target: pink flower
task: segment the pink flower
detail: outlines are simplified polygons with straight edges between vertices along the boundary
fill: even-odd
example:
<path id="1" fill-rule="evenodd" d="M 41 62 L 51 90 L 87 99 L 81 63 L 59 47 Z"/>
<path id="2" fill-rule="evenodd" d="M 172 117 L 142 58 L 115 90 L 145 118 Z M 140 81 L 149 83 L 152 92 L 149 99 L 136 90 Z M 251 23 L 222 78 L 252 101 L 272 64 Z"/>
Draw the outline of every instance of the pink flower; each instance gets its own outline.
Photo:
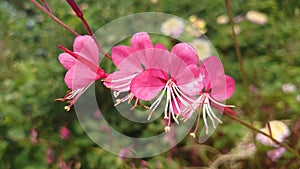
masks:
<path id="1" fill-rule="evenodd" d="M 151 106 L 147 107 L 150 111 L 148 118 L 149 120 L 153 113 L 158 107 L 164 98 L 166 98 L 164 109 L 164 118 L 168 120 L 165 131 L 170 131 L 171 119 L 178 123 L 177 117 L 183 116 L 185 120 L 189 119 L 195 110 L 199 108 L 203 111 L 203 117 L 206 129 L 206 133 L 208 133 L 207 115 L 213 123 L 214 128 L 216 127 L 215 120 L 221 123 L 221 120 L 213 112 L 211 105 L 219 109 L 234 107 L 229 105 L 225 105 L 219 102 L 230 98 L 234 90 L 234 80 L 225 74 L 221 62 L 215 57 L 208 57 L 198 68 L 198 59 L 197 52 L 192 46 L 185 43 L 180 43 L 174 46 L 170 53 L 164 46 L 160 44 L 153 45 L 148 34 L 143 31 L 134 35 L 130 42 L 132 47 L 126 46 L 117 46 L 112 49 L 112 59 L 118 70 L 110 75 L 104 80 L 104 84 L 108 87 L 114 90 L 114 94 L 116 98 L 122 92 L 130 92 L 125 97 L 117 100 L 115 105 L 126 101 L 131 102 L 132 99 L 137 99 L 133 108 L 138 105 L 138 100 L 149 101 L 154 100 Z M 197 126 L 192 135 L 197 131 L 201 110 L 198 114 Z"/>
<path id="2" fill-rule="evenodd" d="M 162 44 L 153 45 L 151 41 L 150 36 L 145 32 L 139 32 L 132 37 L 130 41 L 131 46 L 123 46 L 123 45 L 112 47 L 112 60 L 115 65 L 118 69 L 117 71 L 108 75 L 106 79 L 104 79 L 104 84 L 105 86 L 114 90 L 114 97 L 118 97 L 121 92 L 129 92 L 129 94 L 122 98 L 116 100 L 115 106 L 121 103 L 126 101 L 130 102 L 134 99 L 134 95 L 130 91 L 130 84 L 132 79 L 139 73 L 143 71 L 143 66 L 147 66 L 145 65 L 148 64 L 141 61 L 142 57 L 135 58 L 129 57 L 139 52 L 144 50 L 153 48 L 160 49 L 166 49 Z M 138 103 L 138 99 L 136 99 L 135 107 Z"/>
<path id="3" fill-rule="evenodd" d="M 283 147 L 281 147 L 277 149 L 272 149 L 268 151 L 267 152 L 267 156 L 273 161 L 277 161 L 286 151 L 287 150 Z"/>
<path id="4" fill-rule="evenodd" d="M 192 99 L 188 95 L 196 94 L 196 89 L 197 81 L 195 78 L 195 71 L 197 70 L 198 58 L 196 50 L 191 46 L 185 43 L 179 43 L 173 47 L 172 51 L 170 52 L 165 49 L 149 49 L 144 53 L 133 56 L 137 59 L 139 56 L 144 56 L 143 60 L 148 62 L 140 62 L 145 64 L 145 70 L 141 72 L 133 78 L 130 87 L 132 94 L 139 99 L 146 101 L 149 101 L 156 98 L 150 107 L 150 113 L 148 119 L 150 119 L 152 114 L 160 104 L 166 94 L 166 102 L 164 110 L 164 118 L 168 119 L 168 123 L 164 131 L 170 131 L 171 119 L 178 123 L 177 117 L 180 115 L 182 107 L 188 106 Z"/>
<path id="5" fill-rule="evenodd" d="M 210 56 L 203 61 L 200 66 L 198 73 L 199 78 L 203 81 L 199 81 L 198 88 L 198 93 L 200 96 L 194 100 L 190 107 L 187 107 L 183 112 L 184 119 L 188 120 L 195 111 L 201 109 L 198 112 L 198 116 L 196 126 L 194 131 L 190 135 L 194 137 L 198 129 L 200 118 L 201 112 L 206 130 L 207 135 L 209 129 L 208 124 L 207 117 L 211 120 L 213 127 L 216 128 L 216 121 L 222 123 L 220 119 L 216 115 L 212 107 L 213 107 L 221 111 L 226 108 L 235 106 L 230 105 L 226 105 L 219 102 L 229 99 L 232 95 L 234 91 L 235 85 L 234 80 L 229 76 L 225 75 L 224 70 L 222 64 L 218 58 L 214 56 Z"/>
<path id="6" fill-rule="evenodd" d="M 70 131 L 66 126 L 62 126 L 60 129 L 60 138 L 64 140 L 68 139 L 70 135 L 71 132 Z"/>
<path id="7" fill-rule="evenodd" d="M 60 156 L 58 159 L 57 165 L 59 169 L 71 169 L 70 165 L 65 162 Z"/>
<path id="8" fill-rule="evenodd" d="M 46 163 L 48 164 L 52 164 L 54 160 L 54 152 L 52 148 L 48 148 L 46 152 Z"/>
<path id="9" fill-rule="evenodd" d="M 275 120 L 273 120 L 268 122 L 265 127 L 260 129 L 260 131 L 261 131 L 272 136 L 274 139 L 280 142 L 282 142 L 290 135 L 290 131 L 287 125 L 281 121 Z M 264 145 L 269 146 L 275 147 L 279 147 L 279 145 L 277 144 L 269 138 L 264 135 L 260 133 L 256 135 L 257 142 L 258 141 Z"/>
<path id="10" fill-rule="evenodd" d="M 30 130 L 31 141 L 33 144 L 37 144 L 38 143 L 38 139 L 37 138 L 38 134 L 37 130 L 33 128 L 33 129 Z"/>
<path id="11" fill-rule="evenodd" d="M 55 99 L 61 101 L 66 101 L 70 104 L 64 108 L 69 112 L 70 108 L 85 91 L 95 80 L 106 77 L 106 73 L 99 67 L 98 62 L 99 56 L 98 47 L 94 39 L 90 36 L 86 35 L 84 36 L 77 36 L 74 42 L 73 46 L 74 52 L 71 51 L 62 46 L 58 46 L 66 52 L 61 54 L 60 54 L 58 58 L 61 64 L 68 70 L 65 76 L 65 82 L 71 90 L 66 94 L 64 98 Z"/>

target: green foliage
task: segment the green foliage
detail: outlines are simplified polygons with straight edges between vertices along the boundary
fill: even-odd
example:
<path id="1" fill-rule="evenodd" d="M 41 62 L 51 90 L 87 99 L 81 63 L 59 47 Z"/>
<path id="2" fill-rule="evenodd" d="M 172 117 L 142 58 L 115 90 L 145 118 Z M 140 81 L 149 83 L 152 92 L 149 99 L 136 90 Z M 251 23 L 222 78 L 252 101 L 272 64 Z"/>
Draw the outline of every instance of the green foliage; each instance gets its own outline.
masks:
<path id="1" fill-rule="evenodd" d="M 59 168 L 57 164 L 61 158 L 73 168 L 134 168 L 142 168 L 142 160 L 146 161 L 149 168 L 176 168 L 200 166 L 208 166 L 225 154 L 235 153 L 243 150 L 236 150 L 239 145 L 249 143 L 256 144 L 256 152 L 249 157 L 230 161 L 224 161 L 220 164 L 224 169 L 233 166 L 240 168 L 282 168 L 286 167 L 297 168 L 294 158 L 291 153 L 286 153 L 276 162 L 272 162 L 266 155 L 267 147 L 255 143 L 255 137 L 250 130 L 224 117 L 223 123 L 206 143 L 207 147 L 198 145 L 192 138 L 188 137 L 170 151 L 155 157 L 144 159 L 132 159 L 120 158 L 98 147 L 85 133 L 77 119 L 75 112 L 65 112 L 63 108 L 65 103 L 54 102 L 55 98 L 63 97 L 67 89 L 64 83 L 63 78 L 65 71 L 59 63 L 57 57 L 61 52 L 56 45 L 61 44 L 71 49 L 74 36 L 66 31 L 36 8 L 28 1 L 20 1 L 11 0 L 0 2 L 0 100 L 0 168 L 6 169 L 13 168 Z M 88 6 L 84 11 L 85 16 L 94 31 L 119 17 L 133 13 L 150 11 L 170 13 L 186 19 L 193 15 L 206 21 L 208 30 L 206 34 L 218 52 L 224 65 L 226 73 L 236 79 L 236 92 L 229 102 L 241 108 L 239 116 L 247 121 L 259 123 L 261 128 L 268 120 L 286 120 L 292 132 L 286 143 L 299 152 L 300 96 L 300 34 L 299 29 L 300 5 L 298 0 L 279 1 L 275 0 L 260 1 L 256 0 L 240 0 L 231 2 L 234 16 L 243 16 L 243 20 L 235 24 L 241 29 L 238 38 L 242 53 L 244 68 L 246 72 L 246 89 L 242 83 L 242 76 L 233 44 L 230 25 L 226 24 L 222 25 L 216 23 L 217 17 L 226 13 L 224 1 L 195 1 L 191 0 L 181 1 L 162 0 L 132 1 L 118 0 L 102 1 L 86 1 L 80 0 L 79 3 Z M 100 97 L 104 103 L 104 114 L 114 128 L 129 135 L 136 134 L 143 137 L 162 132 L 163 126 L 158 120 L 146 125 L 133 124 L 117 114 L 110 101 L 104 97 Z M 74 16 L 65 1 L 52 0 L 48 3 L 55 15 L 77 31 L 84 34 L 85 30 L 79 19 Z M 254 24 L 245 19 L 245 14 L 251 10 L 257 10 L 266 14 L 269 21 L 264 25 Z M 67 141 L 61 139 L 59 133 L 61 126 L 67 126 L 71 133 L 70 137 Z M 168 39 L 153 35 L 153 42 L 161 42 L 170 48 L 172 44 Z M 290 82 L 296 86 L 296 90 L 292 92 L 283 92 L 282 86 Z M 101 64 L 109 73 L 114 70 L 111 61 L 104 60 Z M 48 148 L 53 150 L 53 163 L 49 164 L 45 161 Z M 36 129 L 38 142 L 36 145 L 31 141 L 30 134 L 31 129 Z M 98 83 L 97 91 L 100 96 L 104 96 L 110 92 Z M 129 43 L 125 40 L 123 44 Z"/>

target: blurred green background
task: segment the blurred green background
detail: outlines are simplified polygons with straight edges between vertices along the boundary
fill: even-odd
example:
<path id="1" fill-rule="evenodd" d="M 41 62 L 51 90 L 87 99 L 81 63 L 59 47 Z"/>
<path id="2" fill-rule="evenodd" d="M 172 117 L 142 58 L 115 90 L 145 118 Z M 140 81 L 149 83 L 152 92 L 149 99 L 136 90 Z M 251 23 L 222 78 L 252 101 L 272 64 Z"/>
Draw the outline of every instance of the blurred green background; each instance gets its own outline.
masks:
<path id="1" fill-rule="evenodd" d="M 204 145 L 197 144 L 197 140 L 188 136 L 177 146 L 165 153 L 154 157 L 142 159 L 124 159 L 103 150 L 93 143 L 85 133 L 78 122 L 75 112 L 66 112 L 63 108 L 66 103 L 54 102 L 54 98 L 63 97 L 67 89 L 63 80 L 65 71 L 56 58 L 61 52 L 56 45 L 61 44 L 71 49 L 74 37 L 60 26 L 27 1 L 3 0 L 0 3 L 0 120 L 0 169 L 37 168 L 147 168 L 203 168 L 211 166 L 219 166 L 219 168 L 299 168 L 297 161 L 290 152 L 286 152 L 282 157 L 275 161 L 270 160 L 266 153 L 270 148 L 256 142 L 254 133 L 237 123 L 226 117 L 222 119 L 224 124 L 220 125 L 214 134 Z M 94 30 L 122 16 L 139 12 L 162 12 L 172 14 L 188 20 L 194 15 L 207 25 L 201 27 L 216 49 L 224 65 L 226 73 L 236 80 L 236 90 L 234 95 L 227 103 L 234 104 L 240 108 L 238 116 L 246 121 L 251 122 L 258 128 L 262 128 L 270 120 L 283 120 L 288 126 L 292 134 L 284 141 L 299 153 L 300 150 L 300 75 L 300 2 L 296 0 L 266 0 L 262 1 L 254 0 L 240 0 L 232 1 L 231 5 L 235 19 L 235 24 L 246 72 L 246 82 L 243 88 L 241 73 L 233 43 L 230 25 L 226 19 L 226 10 L 224 1 L 220 0 L 212 1 L 208 0 L 196 1 L 190 0 L 182 1 L 160 0 L 131 1 L 103 0 L 91 1 L 78 0 L 88 22 Z M 61 0 L 53 0 L 48 2 L 51 9 L 54 14 L 81 34 L 87 34 L 79 19 L 75 17 L 67 3 Z M 257 23 L 246 16 L 249 11 L 260 11 L 267 19 L 266 23 Z M 133 128 L 132 130 L 139 131 L 143 129 L 143 133 L 152 132 L 159 129 L 152 125 L 146 128 Z M 113 120 L 119 125 L 120 130 L 129 128 L 125 120 L 118 120 L 118 116 Z M 70 134 L 68 139 L 63 139 L 60 133 L 62 127 L 66 127 Z M 100 89 L 99 93 L 109 93 L 107 89 Z M 251 151 L 246 148 L 250 145 L 256 145 Z M 37 143 L 32 139 L 37 133 Z M 232 155 L 228 160 L 224 155 Z M 221 20 L 222 14 L 225 19 Z"/>

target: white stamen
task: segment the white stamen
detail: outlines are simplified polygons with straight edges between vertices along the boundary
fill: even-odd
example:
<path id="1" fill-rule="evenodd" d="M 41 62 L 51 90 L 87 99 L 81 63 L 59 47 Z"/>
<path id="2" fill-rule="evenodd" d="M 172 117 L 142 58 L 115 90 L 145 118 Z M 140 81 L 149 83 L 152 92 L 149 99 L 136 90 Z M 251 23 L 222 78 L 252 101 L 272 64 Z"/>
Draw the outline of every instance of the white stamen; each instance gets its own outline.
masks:
<path id="1" fill-rule="evenodd" d="M 175 95 L 186 108 L 189 104 L 190 105 L 189 103 L 185 101 L 177 91 L 175 87 L 175 86 L 176 85 L 172 86 L 173 92 L 174 90 Z"/>
<path id="2" fill-rule="evenodd" d="M 179 114 L 181 113 L 181 111 L 177 102 L 176 98 L 172 89 L 173 89 L 172 87 L 170 90 L 170 87 L 169 87 L 170 91 L 171 91 L 171 95 L 172 95 L 175 106 Z M 171 103 L 170 103 L 171 105 L 173 104 Z"/>
<path id="3" fill-rule="evenodd" d="M 169 118 L 172 114 L 172 117 L 177 124 L 179 124 L 179 123 L 176 117 L 175 116 L 175 115 L 172 103 L 172 99 L 170 99 L 168 105 L 169 103 Z M 167 90 L 170 91 L 171 95 L 172 94 L 172 90 Z M 177 98 L 173 98 L 174 102 L 176 99 Z M 167 88 L 170 89 L 170 87 Z"/>
<path id="4" fill-rule="evenodd" d="M 179 93 L 181 95 L 187 99 L 188 100 L 192 102 L 196 101 L 187 96 L 182 92 L 181 91 L 176 85 L 174 86 Z"/>
<path id="5" fill-rule="evenodd" d="M 153 103 L 150 107 L 150 109 L 154 111 L 158 106 L 162 99 L 166 90 L 166 89 L 165 87 L 160 95 Z"/>
<path id="6" fill-rule="evenodd" d="M 214 113 L 209 111 L 208 106 L 207 104 L 202 105 L 204 106 L 203 109 L 206 109 L 207 113 L 207 114 L 209 117 L 212 123 L 214 128 L 216 128 L 216 126 L 213 118 L 211 114 L 215 114 Z"/>
<path id="7" fill-rule="evenodd" d="M 200 95 L 200 97 L 190 104 L 190 107 L 187 107 L 183 110 L 184 116 L 185 121 L 189 119 L 194 112 L 195 112 L 197 108 L 199 108 L 201 109 L 199 113 L 202 111 L 203 115 L 202 115 L 206 131 L 206 134 L 208 134 L 209 128 L 207 117 L 209 117 L 210 121 L 211 121 L 214 128 L 216 128 L 217 123 L 215 122 L 218 121 L 219 123 L 223 123 L 222 122 L 217 116 L 214 112 L 211 106 L 211 102 L 212 102 L 217 105 L 223 107 L 236 107 L 232 105 L 227 105 L 220 103 L 212 98 L 209 94 L 210 93 L 204 93 Z M 196 133 L 197 129 L 198 123 L 197 123 L 196 127 L 193 133 Z M 198 114 L 199 118 L 200 117 L 199 115 L 201 114 Z"/>
<path id="8" fill-rule="evenodd" d="M 208 134 L 208 126 L 206 116 L 206 109 L 201 110 L 203 111 L 203 118 L 206 130 L 206 134 Z"/>
<path id="9" fill-rule="evenodd" d="M 128 100 L 129 102 L 130 103 L 134 96 L 132 93 L 130 93 L 124 97 L 120 99 L 117 99 L 115 104 L 113 105 L 116 106 L 119 104 Z"/>
<path id="10" fill-rule="evenodd" d="M 211 97 L 208 95 L 208 97 L 211 101 L 220 106 L 225 107 L 230 107 L 234 108 L 236 106 L 232 105 L 227 105 L 220 103 L 216 101 Z"/>
<path id="11" fill-rule="evenodd" d="M 119 90 L 118 89 L 126 87 L 126 89 L 130 87 L 127 87 L 130 85 L 131 81 L 128 82 L 123 84 L 118 85 L 114 85 L 114 87 L 112 84 L 111 89 L 115 90 Z M 127 89 L 127 91 L 128 91 L 128 90 Z"/>
<path id="12" fill-rule="evenodd" d="M 212 109 L 210 105 L 207 106 L 207 107 L 210 112 L 212 112 L 212 116 L 217 120 L 218 120 L 218 122 L 222 124 L 222 121 L 214 114 Z"/>
<path id="13" fill-rule="evenodd" d="M 115 79 L 109 80 L 113 83 L 124 81 L 129 80 L 135 77 L 137 74 L 134 74 L 123 78 L 117 79 Z"/>
<path id="14" fill-rule="evenodd" d="M 170 98 L 171 100 L 170 96 L 170 92 L 167 87 L 167 96 L 165 108 L 164 112 L 165 116 L 165 118 L 168 117 L 167 113 L 168 109 L 168 105 Z"/>

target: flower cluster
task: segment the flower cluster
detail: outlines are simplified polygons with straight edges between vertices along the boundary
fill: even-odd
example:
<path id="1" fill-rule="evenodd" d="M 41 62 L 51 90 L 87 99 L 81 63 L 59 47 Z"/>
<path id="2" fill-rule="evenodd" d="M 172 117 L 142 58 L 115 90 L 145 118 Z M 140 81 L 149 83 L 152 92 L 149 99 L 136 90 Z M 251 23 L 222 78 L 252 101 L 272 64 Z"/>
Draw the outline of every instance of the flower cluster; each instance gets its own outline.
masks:
<path id="1" fill-rule="evenodd" d="M 280 121 L 275 120 L 268 122 L 268 125 L 264 128 L 260 129 L 261 131 L 266 133 L 270 135 L 276 140 L 280 142 L 282 142 L 290 135 L 290 131 L 286 124 Z M 269 138 L 261 134 L 257 134 L 256 138 L 257 140 L 258 141 L 264 145 L 272 147 L 274 147 L 274 149 L 272 149 L 267 152 L 267 156 L 273 161 L 277 161 L 277 159 L 281 157 L 284 152 L 285 154 L 286 149 L 284 147 L 280 147 L 279 145 L 274 142 Z"/>
<path id="2" fill-rule="evenodd" d="M 103 78 L 107 76 L 105 72 L 99 66 L 99 56 L 98 47 L 94 39 L 90 36 L 86 35 L 84 36 L 77 36 L 74 42 L 73 47 L 74 51 L 71 51 L 62 46 L 58 46 L 66 52 L 61 54 L 60 54 L 58 58 L 61 64 L 68 70 L 66 74 L 64 79 L 66 84 L 70 89 L 67 93 L 63 98 L 55 99 L 61 101 L 66 101 L 70 104 L 67 106 L 65 106 L 65 110 L 69 111 L 71 107 L 85 91 L 93 82 L 99 79 Z"/>
<path id="3" fill-rule="evenodd" d="M 207 58 L 199 65 L 197 51 L 190 45 L 186 43 L 178 43 L 169 51 L 161 44 L 152 44 L 150 37 L 146 32 L 141 32 L 134 35 L 131 39 L 131 46 L 116 46 L 112 48 L 112 60 L 118 69 L 117 71 L 110 74 L 104 80 L 105 86 L 115 91 L 113 96 L 118 97 L 121 92 L 125 92 L 129 93 L 125 97 L 117 99 L 115 105 L 126 101 L 130 102 L 136 100 L 132 109 L 140 104 L 139 100 L 148 101 L 153 101 L 150 107 L 146 107 L 149 111 L 148 120 L 162 102 L 165 102 L 164 111 L 164 118 L 168 120 L 165 131 L 170 131 L 171 123 L 172 120 L 179 124 L 179 119 L 187 120 L 191 118 L 192 114 L 197 113 L 198 117 L 196 128 L 191 134 L 193 137 L 197 131 L 201 112 L 207 132 L 209 127 L 207 118 L 209 118 L 214 128 L 216 127 L 216 123 L 221 123 L 221 121 L 215 112 L 220 111 L 227 107 L 233 107 L 219 102 L 230 98 L 234 90 L 234 80 L 230 77 L 224 74 L 223 66 L 217 57 L 212 56 Z"/>
<path id="4" fill-rule="evenodd" d="M 198 116 L 196 126 L 191 135 L 195 137 L 199 124 L 201 113 L 203 118 L 207 135 L 211 123 L 214 128 L 221 122 L 219 114 L 226 108 L 234 106 L 222 104 L 222 102 L 231 97 L 233 93 L 235 85 L 234 80 L 229 76 L 225 75 L 223 67 L 220 61 L 217 57 L 213 56 L 208 57 L 200 63 L 197 49 L 186 43 L 178 43 L 170 51 L 161 43 L 153 44 L 149 35 L 145 32 L 140 32 L 133 35 L 130 41 L 130 46 L 119 45 L 112 48 L 111 56 L 104 52 L 96 40 L 94 34 L 85 20 L 82 12 L 73 0 L 67 1 L 72 8 L 76 15 L 83 23 L 90 35 L 77 35 L 73 45 L 73 51 L 61 46 L 58 47 L 64 51 L 58 58 L 60 62 L 67 70 L 65 77 L 65 82 L 70 90 L 63 98 L 55 99 L 61 101 L 66 101 L 70 104 L 64 108 L 69 111 L 71 107 L 94 81 L 101 79 L 106 87 L 112 90 L 115 98 L 117 98 L 115 106 L 126 101 L 130 103 L 134 101 L 133 109 L 140 105 L 146 108 L 149 112 L 148 120 L 163 102 L 164 104 L 164 117 L 167 121 L 165 128 L 166 132 L 170 131 L 172 120 L 179 124 L 179 120 L 185 121 L 190 119 L 194 113 Z M 162 25 L 162 30 L 165 34 L 177 37 L 182 33 L 184 27 L 184 23 L 176 18 L 171 18 Z M 111 59 L 118 70 L 109 74 L 99 67 L 99 53 L 100 53 Z M 67 128 L 61 128 L 61 139 L 66 139 L 70 136 Z M 194 17 L 191 22 L 196 23 L 198 27 L 205 27 L 205 22 Z M 141 103 L 141 101 L 148 101 L 152 103 L 150 107 Z M 176 29 L 167 29 L 167 27 L 176 25 Z M 121 93 L 127 93 L 124 97 L 119 97 Z"/>
<path id="5" fill-rule="evenodd" d="M 215 128 L 221 121 L 216 112 L 222 111 L 225 108 L 233 106 L 222 104 L 221 102 L 231 97 L 234 90 L 234 80 L 230 77 L 224 74 L 223 66 L 218 58 L 214 56 L 208 57 L 200 64 L 197 52 L 192 46 L 186 43 L 178 43 L 170 51 L 161 43 L 153 44 L 149 35 L 145 32 L 139 32 L 134 35 L 130 41 L 131 46 L 116 46 L 112 48 L 112 60 L 118 70 L 110 74 L 106 74 L 98 65 L 98 47 L 93 38 L 87 35 L 77 37 L 74 42 L 74 52 L 60 46 L 60 48 L 66 52 L 59 55 L 59 60 L 64 67 L 68 70 L 65 77 L 65 81 L 70 90 L 65 97 L 57 100 L 70 102 L 70 105 L 65 107 L 66 110 L 70 110 L 70 108 L 90 85 L 98 79 L 102 79 L 106 87 L 114 91 L 114 97 L 118 98 L 116 102 L 115 106 L 126 101 L 130 103 L 135 100 L 132 110 L 140 104 L 149 110 L 148 120 L 152 115 L 163 102 L 165 103 L 164 110 L 164 118 L 168 121 L 164 131 L 170 131 L 172 120 L 179 124 L 179 120 L 185 121 L 191 118 L 194 113 L 198 115 L 197 124 L 191 135 L 194 136 L 198 128 L 201 112 L 202 114 L 207 134 L 210 123 Z M 141 99 L 143 101 L 152 101 L 152 106 L 146 106 L 140 103 Z M 124 97 L 119 98 L 120 93 L 129 93 Z"/>

